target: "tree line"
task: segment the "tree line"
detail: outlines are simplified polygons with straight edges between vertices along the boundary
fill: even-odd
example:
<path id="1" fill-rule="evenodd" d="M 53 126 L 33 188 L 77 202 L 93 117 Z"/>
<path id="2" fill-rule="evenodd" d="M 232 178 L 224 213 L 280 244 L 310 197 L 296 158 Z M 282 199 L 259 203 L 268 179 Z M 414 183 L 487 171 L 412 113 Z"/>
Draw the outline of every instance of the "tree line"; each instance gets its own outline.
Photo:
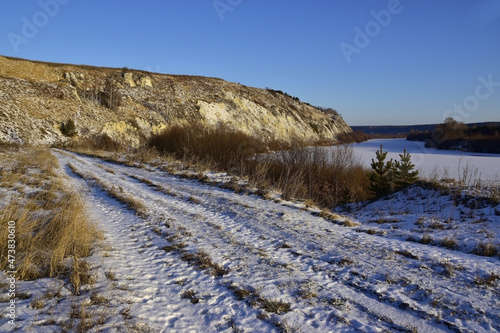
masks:
<path id="1" fill-rule="evenodd" d="M 476 124 L 468 125 L 448 117 L 443 123 L 438 125 L 431 131 L 413 131 L 407 136 L 407 140 L 416 141 L 422 141 L 426 143 L 426 147 L 431 148 L 453 150 L 458 150 L 489 153 L 500 153 L 500 126 L 498 123 L 482 124 Z"/>

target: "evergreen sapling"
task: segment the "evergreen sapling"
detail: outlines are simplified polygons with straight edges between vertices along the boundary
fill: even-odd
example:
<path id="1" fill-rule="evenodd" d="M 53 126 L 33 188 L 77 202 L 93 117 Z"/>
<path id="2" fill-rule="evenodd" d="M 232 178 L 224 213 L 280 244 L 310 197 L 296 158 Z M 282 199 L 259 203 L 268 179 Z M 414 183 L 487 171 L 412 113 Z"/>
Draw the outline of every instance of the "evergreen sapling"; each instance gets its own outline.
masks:
<path id="1" fill-rule="evenodd" d="M 418 176 L 419 172 L 416 170 L 414 170 L 415 165 L 411 163 L 411 156 L 404 148 L 404 153 L 399 155 L 401 160 L 394 163 L 394 182 L 397 189 L 401 189 L 406 187 L 414 183 L 418 180 Z"/>
<path id="2" fill-rule="evenodd" d="M 383 148 L 381 144 L 380 150 L 376 152 L 376 161 L 372 158 L 371 166 L 373 171 L 369 175 L 370 185 L 370 189 L 375 196 L 383 196 L 388 194 L 391 192 L 392 182 L 392 176 L 393 164 L 394 164 L 392 159 L 386 162 L 387 152 L 383 152 Z"/>

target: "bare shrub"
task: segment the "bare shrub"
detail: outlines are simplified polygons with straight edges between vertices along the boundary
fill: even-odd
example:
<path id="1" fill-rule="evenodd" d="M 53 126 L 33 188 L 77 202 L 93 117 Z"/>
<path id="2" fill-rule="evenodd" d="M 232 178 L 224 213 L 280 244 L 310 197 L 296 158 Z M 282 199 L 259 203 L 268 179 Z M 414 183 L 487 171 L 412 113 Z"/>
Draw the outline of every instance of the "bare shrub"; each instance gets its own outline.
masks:
<path id="1" fill-rule="evenodd" d="M 321 147 L 297 148 L 277 153 L 277 162 L 268 162 L 268 180 L 273 187 L 280 189 L 285 196 L 306 199 L 310 200 L 320 207 L 331 207 L 339 204 L 366 199 L 369 194 L 367 190 L 368 186 L 368 180 L 364 169 L 355 156 L 351 146 L 336 146 L 327 148 Z"/>
<path id="2" fill-rule="evenodd" d="M 304 143 L 297 141 L 289 144 L 273 140 L 266 142 L 252 137 L 246 134 L 220 126 L 215 129 L 208 129 L 197 126 L 190 126 L 184 127 L 174 126 L 161 134 L 150 139 L 150 146 L 161 152 L 172 155 L 185 161 L 200 163 L 228 172 L 249 178 L 249 182 L 256 186 L 266 188 L 274 188 L 281 191 L 284 199 L 292 198 L 303 199 L 322 207 L 331 207 L 339 204 L 367 199 L 368 195 L 368 181 L 365 170 L 360 162 L 355 157 L 352 147 L 348 146 L 320 147 L 304 147 Z M 282 149 L 275 154 L 263 154 L 270 147 Z"/>

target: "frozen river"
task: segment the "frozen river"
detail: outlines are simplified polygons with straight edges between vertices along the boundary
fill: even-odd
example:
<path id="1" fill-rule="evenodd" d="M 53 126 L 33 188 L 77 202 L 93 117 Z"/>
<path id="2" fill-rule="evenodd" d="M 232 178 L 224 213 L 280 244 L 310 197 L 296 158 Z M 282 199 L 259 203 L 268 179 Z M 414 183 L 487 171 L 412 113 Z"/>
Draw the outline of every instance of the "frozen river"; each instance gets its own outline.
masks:
<path id="1" fill-rule="evenodd" d="M 423 177 L 453 178 L 458 179 L 462 177 L 467 167 L 470 171 L 474 178 L 486 181 L 500 182 L 500 154 L 487 154 L 444 150 L 440 150 L 429 148 L 425 148 L 423 142 L 409 141 L 402 139 L 379 139 L 351 145 L 365 167 L 370 168 L 371 159 L 375 159 L 375 152 L 380 149 L 380 145 L 383 145 L 383 150 L 388 152 L 387 159 L 399 160 L 398 154 L 402 153 L 405 148 L 411 155 L 412 161 Z"/>

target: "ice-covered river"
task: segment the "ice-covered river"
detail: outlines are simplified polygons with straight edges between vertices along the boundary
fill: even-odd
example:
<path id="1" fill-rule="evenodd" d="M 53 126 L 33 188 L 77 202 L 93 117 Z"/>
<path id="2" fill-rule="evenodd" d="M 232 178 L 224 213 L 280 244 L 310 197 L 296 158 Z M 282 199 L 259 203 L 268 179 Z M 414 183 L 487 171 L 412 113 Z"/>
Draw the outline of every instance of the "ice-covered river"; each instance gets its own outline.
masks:
<path id="1" fill-rule="evenodd" d="M 467 167 L 471 175 L 485 181 L 500 182 L 500 154 L 488 154 L 454 151 L 440 150 L 429 148 L 425 148 L 423 142 L 408 141 L 404 139 L 378 139 L 356 144 L 351 144 L 355 152 L 366 167 L 370 167 L 371 159 L 375 159 L 375 152 L 380 149 L 380 145 L 383 145 L 383 150 L 388 152 L 388 159 L 400 160 L 398 154 L 402 153 L 405 148 L 412 157 L 412 161 L 423 177 L 435 176 L 439 178 L 452 178 L 459 179 L 463 174 Z"/>

